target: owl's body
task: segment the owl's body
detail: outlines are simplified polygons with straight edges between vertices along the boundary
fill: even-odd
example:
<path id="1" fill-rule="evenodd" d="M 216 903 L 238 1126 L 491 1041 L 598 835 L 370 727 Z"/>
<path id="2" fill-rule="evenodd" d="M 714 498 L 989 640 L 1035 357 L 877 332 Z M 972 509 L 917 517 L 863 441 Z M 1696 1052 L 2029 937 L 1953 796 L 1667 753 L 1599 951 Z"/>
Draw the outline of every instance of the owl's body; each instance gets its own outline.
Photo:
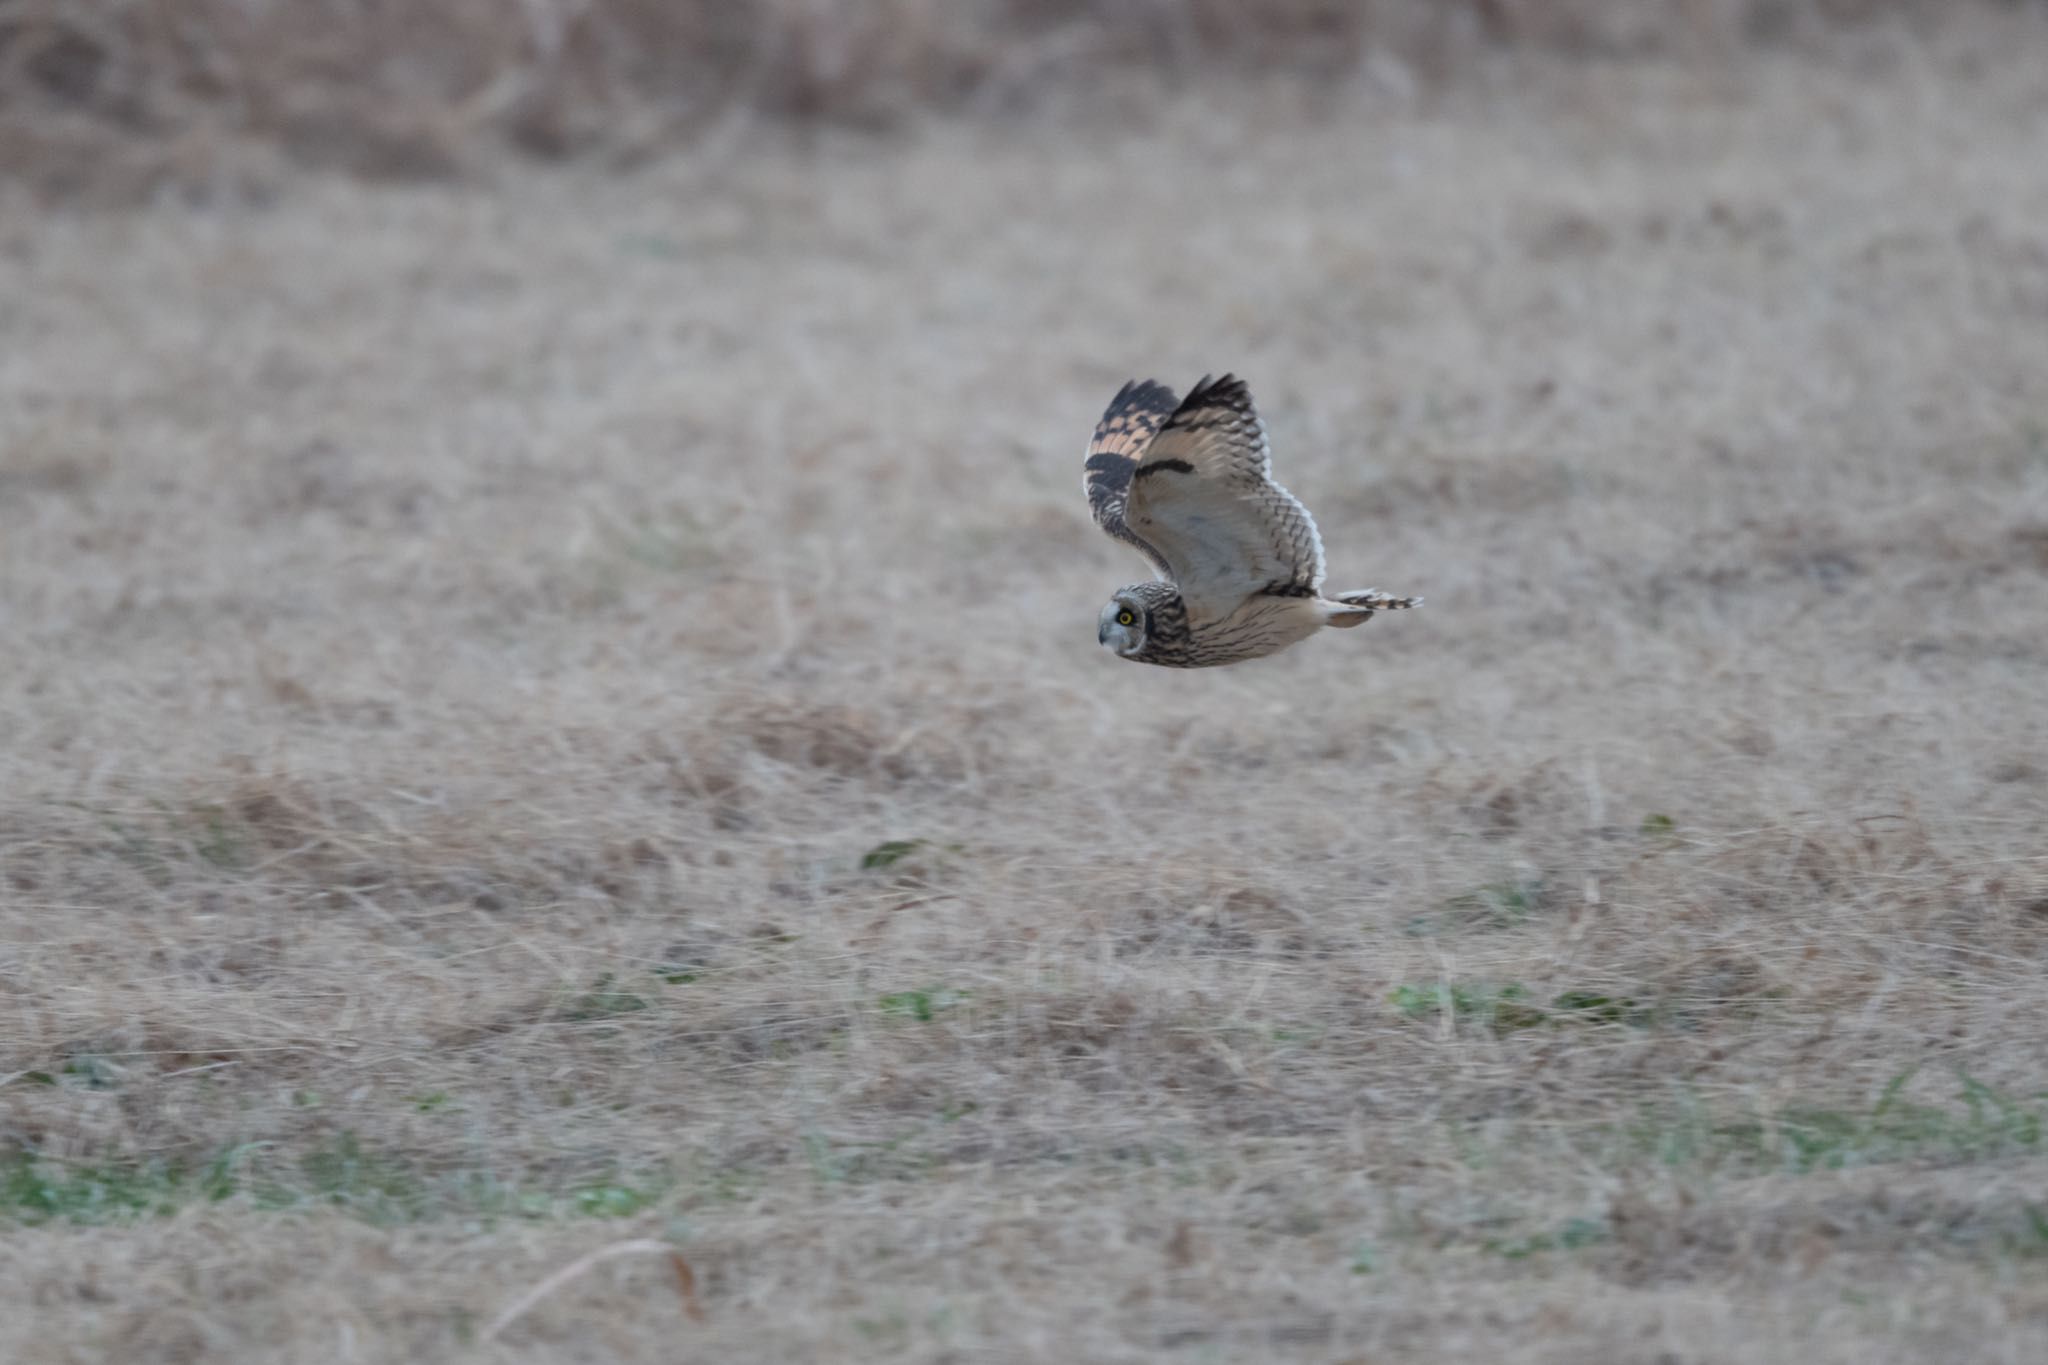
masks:
<path id="1" fill-rule="evenodd" d="M 1157 580 L 1121 589 L 1102 610 L 1098 641 L 1125 659 L 1176 667 L 1214 666 L 1263 657 L 1292 645 L 1323 628 L 1359 626 L 1380 610 L 1414 607 L 1421 598 L 1395 598 L 1374 590 L 1323 595 L 1324 559 L 1319 533 L 1305 506 L 1272 479 L 1265 431 L 1243 382 L 1229 375 L 1200 383 L 1181 400 L 1155 381 L 1127 383 L 1104 412 L 1089 448 L 1084 483 L 1095 518 L 1106 532 L 1133 545 L 1155 566 Z"/>
<path id="2" fill-rule="evenodd" d="M 1134 634 L 1143 640 L 1137 651 L 1117 650 L 1126 658 L 1173 667 L 1200 667 L 1237 662 L 1277 652 L 1328 626 L 1341 611 L 1361 621 L 1371 614 L 1309 596 L 1280 596 L 1258 591 L 1247 597 L 1227 616 L 1197 624 L 1191 621 L 1184 599 L 1171 582 L 1157 580 L 1121 589 L 1103 609 L 1097 639 L 1106 646 Z M 1138 619 L 1128 623 L 1117 619 L 1127 611 Z"/>

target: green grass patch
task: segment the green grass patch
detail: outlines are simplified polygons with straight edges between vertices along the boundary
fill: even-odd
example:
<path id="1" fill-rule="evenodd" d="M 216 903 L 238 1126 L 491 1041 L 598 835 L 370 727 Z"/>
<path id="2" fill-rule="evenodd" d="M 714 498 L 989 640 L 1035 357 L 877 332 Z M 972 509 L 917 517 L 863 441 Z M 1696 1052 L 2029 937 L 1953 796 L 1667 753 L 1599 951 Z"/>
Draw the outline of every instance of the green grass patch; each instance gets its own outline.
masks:
<path id="1" fill-rule="evenodd" d="M 1398 985 L 1391 994 L 1391 1003 L 1403 1017 L 1413 1020 L 1467 1022 L 1496 1033 L 1542 1025 L 1547 1018 L 1533 1001 L 1527 987 L 1519 982 L 1437 982 Z"/>
<path id="2" fill-rule="evenodd" d="M 2012 1239 L 2006 1249 L 2013 1254 L 2033 1258 L 2048 1258 L 2048 1205 L 2029 1204 L 2022 1210 L 2025 1223 L 2025 1231 Z"/>
<path id="3" fill-rule="evenodd" d="M 1438 903 L 1433 909 L 1410 917 L 1405 930 L 1412 936 L 1425 937 L 1445 932 L 1503 930 L 1519 926 L 1551 904 L 1551 893 L 1542 877 L 1511 877 L 1478 886 Z"/>
<path id="4" fill-rule="evenodd" d="M 575 997 L 568 1005 L 566 1016 L 570 1021 L 585 1022 L 607 1019 L 648 1009 L 649 1003 L 646 998 L 620 986 L 611 972 L 600 975 L 588 990 Z"/>
<path id="5" fill-rule="evenodd" d="M 815 1180 L 821 1184 L 858 1184 L 888 1180 L 915 1180 L 930 1174 L 938 1160 L 915 1142 L 925 1131 L 915 1128 L 888 1139 L 873 1141 L 835 1141 L 813 1131 L 801 1136 L 805 1159 Z"/>
<path id="6" fill-rule="evenodd" d="M 1645 1027 L 1655 1023 L 1655 1011 L 1631 997 L 1612 995 L 1596 991 L 1575 989 L 1562 992 L 1554 997 L 1549 1006 L 1553 1022 L 1609 1023 Z"/>
<path id="7" fill-rule="evenodd" d="M 116 1064 L 107 1057 L 90 1053 L 73 1054 L 61 1069 L 61 1077 L 66 1078 L 66 1083 L 93 1090 L 115 1089 L 120 1085 L 121 1073 Z"/>
<path id="8" fill-rule="evenodd" d="M 878 998 L 878 1006 L 885 1015 L 912 1019 L 918 1022 L 932 1022 L 939 1012 L 963 1003 L 970 997 L 970 992 L 939 987 L 930 987 L 886 994 Z"/>
<path id="9" fill-rule="evenodd" d="M 921 839 L 885 841 L 873 847 L 862 856 L 860 867 L 864 870 L 886 869 L 908 858 L 926 845 L 926 841 Z"/>
<path id="10" fill-rule="evenodd" d="M 543 1186 L 505 1181 L 486 1171 L 434 1171 L 397 1153 L 377 1151 L 346 1130 L 294 1158 L 278 1157 L 263 1144 L 242 1144 L 198 1164 L 160 1158 L 112 1158 L 90 1161 L 63 1160 L 22 1148 L 0 1159 L 0 1227 L 61 1223 L 99 1225 L 166 1216 L 197 1203 L 237 1200 L 262 1210 L 338 1209 L 373 1225 L 389 1226 L 445 1217 L 496 1220 L 631 1216 L 654 1206 L 679 1184 L 663 1171 L 634 1176 L 614 1171 Z"/>
<path id="11" fill-rule="evenodd" d="M 1556 1228 L 1518 1237 L 1489 1239 L 1482 1244 L 1484 1249 L 1508 1259 L 1525 1259 L 1542 1253 L 1560 1251 L 1575 1251 L 1600 1244 L 1610 1239 L 1611 1231 L 1605 1218 L 1571 1218 Z"/>
<path id="12" fill-rule="evenodd" d="M 864 872 L 890 872 L 894 880 L 913 883 L 921 882 L 933 877 L 966 852 L 964 846 L 956 843 L 943 843 L 923 838 L 885 840 L 872 846 L 859 857 L 858 868 Z"/>
<path id="13" fill-rule="evenodd" d="M 569 1198 L 575 1213 L 590 1217 L 613 1218 L 630 1216 L 653 1206 L 666 1192 L 666 1187 L 660 1180 L 638 1183 L 616 1179 L 590 1181 L 572 1189 Z"/>
<path id="14" fill-rule="evenodd" d="M 1540 878 L 1522 878 L 1489 883 L 1446 901 L 1445 908 L 1457 922 L 1470 927 L 1509 928 L 1521 924 L 1544 907 L 1547 900 L 1546 883 Z"/>
<path id="15" fill-rule="evenodd" d="M 343 1131 L 321 1147 L 298 1158 L 298 1180 L 287 1183 L 271 1179 L 258 1183 L 254 1191 L 259 1203 L 276 1208 L 309 1202 L 346 1208 L 370 1222 L 384 1224 L 411 1222 L 423 1217 L 431 1201 L 426 1181 L 404 1164 L 374 1151 L 365 1150 L 354 1133 Z"/>
<path id="16" fill-rule="evenodd" d="M 33 1226 L 54 1222 L 96 1224 L 169 1214 L 190 1203 L 225 1198 L 235 1192 L 233 1151 L 198 1170 L 163 1160 L 64 1163 L 44 1160 L 22 1153 L 0 1163 L 0 1221 Z"/>
<path id="17" fill-rule="evenodd" d="M 1907 1100 L 1903 1090 L 1917 1072 L 1909 1070 L 1893 1078 L 1873 1104 L 1859 1109 L 1798 1100 L 1763 1116 L 1725 1117 L 1690 1101 L 1648 1112 L 1627 1130 L 1627 1142 L 1637 1151 L 1672 1167 L 1698 1165 L 1801 1173 L 1904 1161 L 1963 1163 L 2042 1151 L 2048 1115 L 2048 1093 L 2022 1099 L 1956 1070 L 1956 1100 L 1945 1105 Z"/>

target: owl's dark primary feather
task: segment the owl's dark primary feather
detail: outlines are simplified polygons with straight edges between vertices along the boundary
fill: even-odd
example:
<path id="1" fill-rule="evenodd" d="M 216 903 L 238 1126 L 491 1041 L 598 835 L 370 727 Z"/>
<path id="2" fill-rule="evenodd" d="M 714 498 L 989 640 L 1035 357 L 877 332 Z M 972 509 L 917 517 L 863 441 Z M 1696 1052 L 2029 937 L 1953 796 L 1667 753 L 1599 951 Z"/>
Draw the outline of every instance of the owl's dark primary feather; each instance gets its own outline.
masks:
<path id="1" fill-rule="evenodd" d="M 1127 382 L 1114 396 L 1095 428 L 1084 467 L 1084 486 L 1094 518 L 1106 532 L 1140 550 L 1164 578 L 1170 572 L 1163 556 L 1129 529 L 1125 518 L 1134 474 L 1143 455 L 1166 420 L 1174 413 L 1180 402 L 1172 390 L 1153 380 Z"/>

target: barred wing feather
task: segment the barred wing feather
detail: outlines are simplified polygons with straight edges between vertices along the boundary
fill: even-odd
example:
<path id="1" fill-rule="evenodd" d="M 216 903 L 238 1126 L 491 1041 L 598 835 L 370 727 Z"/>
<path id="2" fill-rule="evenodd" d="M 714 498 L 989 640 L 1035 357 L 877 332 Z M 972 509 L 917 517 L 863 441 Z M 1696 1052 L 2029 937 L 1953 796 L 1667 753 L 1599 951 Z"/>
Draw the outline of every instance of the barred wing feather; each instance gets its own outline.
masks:
<path id="1" fill-rule="evenodd" d="M 1162 422 L 1136 461 L 1118 505 L 1120 533 L 1144 549 L 1179 587 L 1192 624 L 1227 616 L 1252 595 L 1315 596 L 1324 578 L 1324 558 L 1319 535 L 1307 508 L 1272 479 L 1267 437 L 1246 385 L 1232 375 L 1199 383 Z"/>

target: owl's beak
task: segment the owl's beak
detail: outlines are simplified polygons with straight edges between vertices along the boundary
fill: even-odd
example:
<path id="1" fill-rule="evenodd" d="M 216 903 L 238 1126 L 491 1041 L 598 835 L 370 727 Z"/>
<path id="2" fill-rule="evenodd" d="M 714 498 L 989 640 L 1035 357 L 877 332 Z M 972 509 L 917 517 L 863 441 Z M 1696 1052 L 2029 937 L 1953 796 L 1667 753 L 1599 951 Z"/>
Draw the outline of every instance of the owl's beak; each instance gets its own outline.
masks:
<path id="1" fill-rule="evenodd" d="M 1099 620 L 1098 627 L 1098 645 L 1106 645 L 1107 641 L 1107 628 Z"/>

